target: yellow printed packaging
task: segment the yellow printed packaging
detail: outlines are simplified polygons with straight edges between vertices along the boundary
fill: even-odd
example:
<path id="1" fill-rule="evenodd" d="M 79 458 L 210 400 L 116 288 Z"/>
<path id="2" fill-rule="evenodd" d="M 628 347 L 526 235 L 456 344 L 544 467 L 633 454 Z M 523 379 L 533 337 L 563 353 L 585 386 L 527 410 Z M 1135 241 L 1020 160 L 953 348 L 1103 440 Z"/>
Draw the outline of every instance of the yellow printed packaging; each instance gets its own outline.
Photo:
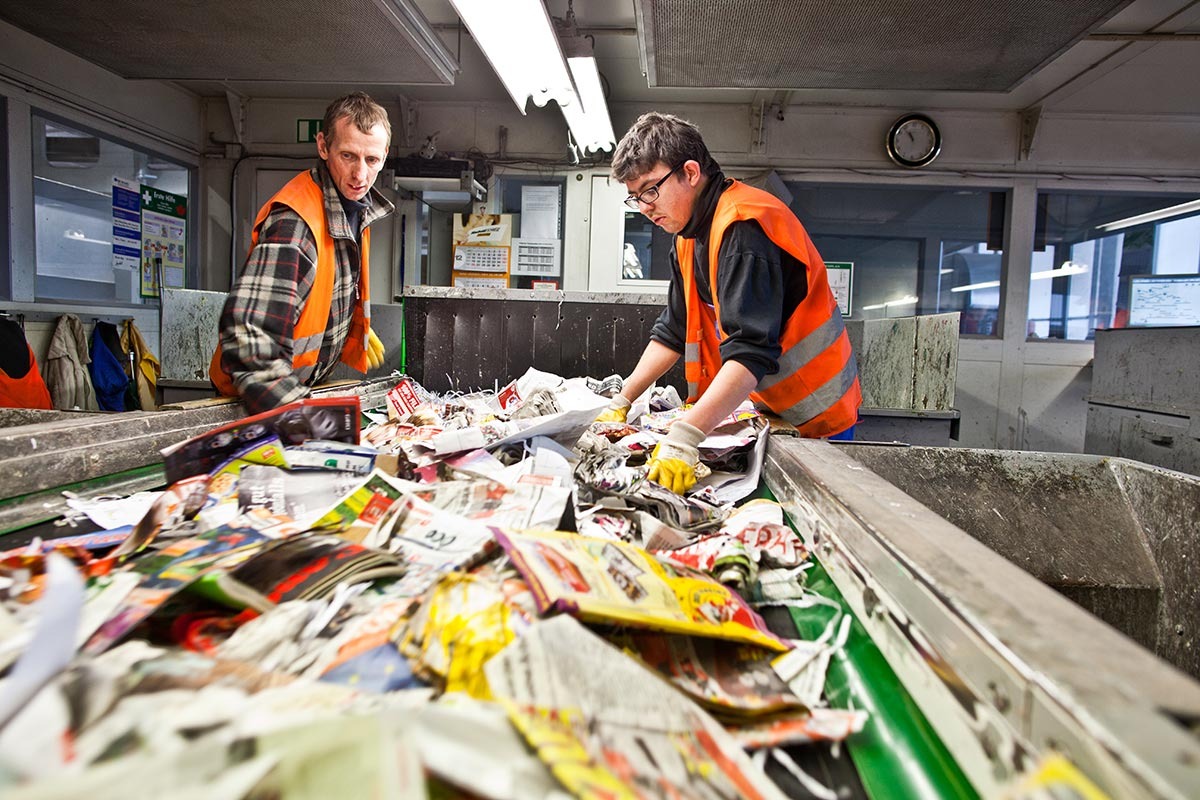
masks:
<path id="1" fill-rule="evenodd" d="M 564 612 L 590 622 L 636 626 L 654 630 L 752 643 L 780 652 L 790 649 L 787 643 L 770 632 L 761 617 L 736 593 L 702 573 L 660 562 L 647 551 L 626 543 L 559 532 L 495 532 L 496 537 L 531 588 L 541 615 Z"/>
<path id="2" fill-rule="evenodd" d="M 520 611 L 509 604 L 503 588 L 495 581 L 460 572 L 451 572 L 442 576 L 410 620 L 401 638 L 400 649 L 421 676 L 441 685 L 445 692 L 462 691 L 477 699 L 492 700 L 483 668 L 485 663 L 514 639 L 527 625 Z"/>

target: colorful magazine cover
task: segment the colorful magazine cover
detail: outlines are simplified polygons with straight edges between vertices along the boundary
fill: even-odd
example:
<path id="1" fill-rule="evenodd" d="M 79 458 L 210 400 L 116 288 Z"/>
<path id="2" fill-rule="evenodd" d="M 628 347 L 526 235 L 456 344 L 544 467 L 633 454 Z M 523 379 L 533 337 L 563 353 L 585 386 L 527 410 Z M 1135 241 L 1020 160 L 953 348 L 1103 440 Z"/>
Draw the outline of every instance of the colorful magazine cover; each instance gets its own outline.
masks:
<path id="1" fill-rule="evenodd" d="M 635 626 L 673 633 L 720 638 L 756 644 L 778 652 L 788 651 L 790 645 L 770 632 L 762 618 L 736 593 L 700 572 L 663 563 L 641 548 L 626 543 L 559 532 L 526 532 L 521 534 L 493 529 L 495 536 L 528 583 L 538 602 L 539 614 L 567 612 L 592 622 Z"/>
<path id="2" fill-rule="evenodd" d="M 772 660 L 777 654 L 755 646 L 721 641 L 716 639 L 645 632 L 628 632 L 609 637 L 609 641 L 634 654 L 638 659 L 716 715 L 727 718 L 750 719 L 777 712 L 802 710 L 806 707 L 772 667 Z"/>
<path id="3" fill-rule="evenodd" d="M 224 425 L 162 450 L 167 483 L 172 483 L 195 474 L 208 473 L 246 447 L 271 436 L 278 437 L 284 447 L 292 447 L 311 439 L 317 439 L 358 444 L 360 433 L 360 405 L 358 396 L 348 397 L 308 398 Z"/>

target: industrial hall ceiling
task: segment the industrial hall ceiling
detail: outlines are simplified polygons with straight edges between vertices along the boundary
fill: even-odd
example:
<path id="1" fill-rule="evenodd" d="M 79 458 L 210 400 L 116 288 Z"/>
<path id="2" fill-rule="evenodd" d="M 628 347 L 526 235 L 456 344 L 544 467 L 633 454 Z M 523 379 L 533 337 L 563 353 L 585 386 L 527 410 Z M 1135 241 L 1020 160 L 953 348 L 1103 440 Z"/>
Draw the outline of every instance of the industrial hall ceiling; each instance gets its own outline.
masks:
<path id="1" fill-rule="evenodd" d="M 1094 113 L 1200 114 L 1200 58 L 1200 0 L 1010 0 L 950 0 L 936 4 L 899 0 L 730 0 L 578 0 L 572 5 L 580 30 L 592 39 L 611 103 L 755 102 L 994 109 L 1041 108 Z M 378 96 L 427 100 L 502 102 L 508 96 L 447 0 L 245 0 L 234 2 L 177 2 L 114 0 L 102 3 L 43 0 L 38 3 L 0 3 L 0 18 L 125 78 L 168 80 L 202 96 L 232 93 L 247 97 L 330 97 L 358 87 Z M 566 17 L 569 0 L 546 0 L 551 16 Z"/>

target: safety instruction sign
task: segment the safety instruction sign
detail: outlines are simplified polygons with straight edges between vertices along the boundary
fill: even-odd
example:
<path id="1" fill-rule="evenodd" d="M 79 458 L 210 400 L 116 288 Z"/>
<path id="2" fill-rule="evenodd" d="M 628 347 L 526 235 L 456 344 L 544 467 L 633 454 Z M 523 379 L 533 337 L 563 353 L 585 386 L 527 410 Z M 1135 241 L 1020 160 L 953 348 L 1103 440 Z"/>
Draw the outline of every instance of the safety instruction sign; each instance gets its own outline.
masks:
<path id="1" fill-rule="evenodd" d="M 825 262 L 829 286 L 837 302 L 842 315 L 847 318 L 852 315 L 852 288 L 853 262 Z"/>
<path id="2" fill-rule="evenodd" d="M 135 271 L 139 269 L 141 246 L 141 210 L 138 184 L 128 180 L 114 177 L 112 187 L 112 265 L 115 270 Z"/>
<path id="3" fill-rule="evenodd" d="M 141 295 L 147 297 L 155 297 L 159 295 L 161 285 L 170 288 L 183 288 L 185 284 L 185 265 L 187 197 L 141 185 L 142 240 L 141 245 Z"/>

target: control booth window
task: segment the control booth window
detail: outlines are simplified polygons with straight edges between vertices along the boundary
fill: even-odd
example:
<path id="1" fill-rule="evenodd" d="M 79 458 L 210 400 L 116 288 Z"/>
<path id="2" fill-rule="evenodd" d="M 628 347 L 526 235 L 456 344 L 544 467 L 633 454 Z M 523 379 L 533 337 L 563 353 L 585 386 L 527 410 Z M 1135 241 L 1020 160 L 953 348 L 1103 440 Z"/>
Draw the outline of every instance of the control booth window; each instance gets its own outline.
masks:
<path id="1" fill-rule="evenodd" d="M 508 281 L 509 288 L 563 288 L 563 268 L 562 264 L 565 178 L 531 177 L 504 175 L 497 178 L 496 187 L 501 213 L 512 215 L 514 226 Z"/>
<path id="2" fill-rule="evenodd" d="M 1194 287 L 1200 270 L 1200 199 L 1195 196 L 1098 193 L 1039 193 L 1034 253 L 1031 268 L 1028 337 L 1088 341 L 1097 329 L 1147 324 L 1200 325 L 1200 304 Z"/>
<path id="3" fill-rule="evenodd" d="M 35 295 L 38 300 L 72 300 L 129 303 L 155 303 L 160 286 L 183 288 L 186 282 L 189 169 L 185 166 L 35 113 L 32 118 L 32 160 L 36 245 Z"/>
<path id="4" fill-rule="evenodd" d="M 849 295 L 850 318 L 867 320 L 960 311 L 960 334 L 999 336 L 1000 285 L 1006 192 L 991 189 L 825 185 L 789 182 L 785 199 L 801 221 L 830 270 L 831 284 L 839 283 Z"/>

